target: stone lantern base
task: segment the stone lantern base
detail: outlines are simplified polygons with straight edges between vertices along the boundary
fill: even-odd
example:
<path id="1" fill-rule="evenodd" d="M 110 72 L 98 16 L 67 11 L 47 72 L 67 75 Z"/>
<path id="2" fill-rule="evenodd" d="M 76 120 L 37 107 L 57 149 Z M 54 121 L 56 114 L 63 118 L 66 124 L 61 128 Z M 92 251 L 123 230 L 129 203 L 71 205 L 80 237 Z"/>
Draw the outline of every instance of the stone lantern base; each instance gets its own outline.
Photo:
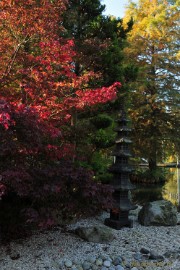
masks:
<path id="1" fill-rule="evenodd" d="M 111 218 L 106 218 L 104 222 L 105 225 L 109 227 L 113 228 L 117 230 L 119 230 L 123 227 L 128 227 L 132 228 L 133 226 L 133 224 L 132 220 L 129 220 L 128 215 L 128 211 L 122 211 L 118 213 L 113 213 L 111 210 L 110 217 Z"/>

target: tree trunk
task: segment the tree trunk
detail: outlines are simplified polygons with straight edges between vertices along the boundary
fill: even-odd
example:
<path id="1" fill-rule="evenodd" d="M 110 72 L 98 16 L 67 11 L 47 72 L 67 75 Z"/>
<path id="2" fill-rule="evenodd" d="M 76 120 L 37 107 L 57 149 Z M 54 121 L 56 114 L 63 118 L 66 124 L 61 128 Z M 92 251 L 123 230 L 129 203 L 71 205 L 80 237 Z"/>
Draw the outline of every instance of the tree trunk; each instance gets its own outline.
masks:
<path id="1" fill-rule="evenodd" d="M 150 171 L 156 170 L 157 168 L 157 163 L 156 158 L 149 158 L 149 167 Z"/>

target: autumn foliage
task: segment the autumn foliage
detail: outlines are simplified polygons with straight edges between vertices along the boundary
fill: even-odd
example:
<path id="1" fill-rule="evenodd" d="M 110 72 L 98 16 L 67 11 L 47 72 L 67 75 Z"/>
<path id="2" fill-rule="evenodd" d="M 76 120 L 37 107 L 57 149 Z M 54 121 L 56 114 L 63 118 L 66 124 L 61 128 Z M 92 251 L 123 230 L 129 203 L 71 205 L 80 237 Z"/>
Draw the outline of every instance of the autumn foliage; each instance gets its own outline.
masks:
<path id="1" fill-rule="evenodd" d="M 76 156 L 76 151 L 72 142 L 68 140 L 66 131 L 70 124 L 73 112 L 85 110 L 95 105 L 107 102 L 116 99 L 116 90 L 122 85 L 116 81 L 112 86 L 92 89 L 88 82 L 101 75 L 88 71 L 80 76 L 75 76 L 73 59 L 76 54 L 73 41 L 62 37 L 63 29 L 61 21 L 61 16 L 65 9 L 66 0 L 46 1 L 31 0 L 26 1 L 18 0 L 5 0 L 0 2 L 0 31 L 1 35 L 0 46 L 0 133 L 1 140 L 0 147 L 0 196 L 2 200 L 8 200 L 8 194 L 26 199 L 24 204 L 29 221 L 36 220 L 40 225 L 44 224 L 40 216 L 41 213 L 47 213 L 43 208 L 57 208 L 67 214 L 84 212 L 85 208 L 90 206 L 93 211 L 107 204 L 108 189 L 92 182 L 93 173 L 80 168 L 76 168 L 72 161 Z M 52 224 L 52 219 L 48 218 L 48 224 Z"/>

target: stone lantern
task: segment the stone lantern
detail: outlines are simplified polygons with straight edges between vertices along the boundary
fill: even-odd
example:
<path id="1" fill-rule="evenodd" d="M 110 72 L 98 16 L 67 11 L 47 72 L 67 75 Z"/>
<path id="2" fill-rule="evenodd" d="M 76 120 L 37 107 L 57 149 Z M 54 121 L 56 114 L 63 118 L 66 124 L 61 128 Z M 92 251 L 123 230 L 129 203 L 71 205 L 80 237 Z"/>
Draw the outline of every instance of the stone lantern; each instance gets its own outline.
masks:
<path id="1" fill-rule="evenodd" d="M 128 121 L 125 112 L 122 110 L 120 114 L 120 118 L 117 121 L 118 124 L 115 130 L 117 133 L 117 137 L 115 141 L 116 146 L 112 154 L 114 157 L 114 163 L 109 170 L 113 175 L 112 185 L 114 189 L 113 197 L 114 199 L 114 207 L 110 211 L 110 218 L 105 219 L 105 225 L 113 228 L 118 230 L 124 227 L 132 227 L 132 221 L 128 220 L 128 215 L 130 210 L 137 209 L 131 202 L 129 198 L 129 191 L 135 188 L 131 183 L 129 179 L 130 173 L 132 172 L 132 168 L 129 164 L 129 157 L 131 156 L 130 149 L 131 142 L 130 138 L 131 130 L 128 126 Z"/>

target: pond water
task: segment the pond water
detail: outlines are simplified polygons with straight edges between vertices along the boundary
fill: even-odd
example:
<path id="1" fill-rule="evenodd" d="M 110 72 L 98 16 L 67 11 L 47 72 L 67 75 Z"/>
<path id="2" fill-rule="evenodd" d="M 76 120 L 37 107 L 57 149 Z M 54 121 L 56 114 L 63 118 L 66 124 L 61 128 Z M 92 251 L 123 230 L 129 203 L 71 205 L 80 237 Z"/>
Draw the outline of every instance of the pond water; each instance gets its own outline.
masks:
<path id="1" fill-rule="evenodd" d="M 166 182 L 160 185 L 146 185 L 140 184 L 136 185 L 136 189 L 132 192 L 132 201 L 136 204 L 142 205 L 147 202 L 156 200 L 165 199 L 170 201 L 180 209 L 180 168 L 165 168 L 164 170 L 166 174 Z"/>

